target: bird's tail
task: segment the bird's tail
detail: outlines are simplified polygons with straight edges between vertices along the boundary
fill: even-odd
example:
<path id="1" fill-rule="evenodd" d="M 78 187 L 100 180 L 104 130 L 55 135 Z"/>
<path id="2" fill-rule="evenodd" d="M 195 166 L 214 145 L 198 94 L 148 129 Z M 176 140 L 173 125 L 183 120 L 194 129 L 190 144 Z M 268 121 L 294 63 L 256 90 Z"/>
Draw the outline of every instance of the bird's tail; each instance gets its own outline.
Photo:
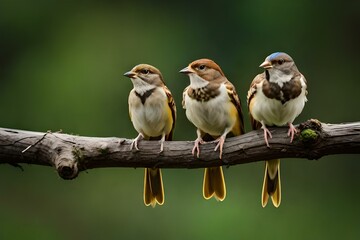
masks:
<path id="1" fill-rule="evenodd" d="M 209 199 L 214 196 L 217 201 L 222 201 L 225 199 L 226 195 L 226 189 L 224 177 L 222 167 L 212 167 L 210 168 L 206 168 L 205 170 L 203 184 L 203 196 L 205 199 Z"/>
<path id="2" fill-rule="evenodd" d="M 147 206 L 151 205 L 153 207 L 157 206 L 156 205 L 156 204 L 163 205 L 164 201 L 164 191 L 162 178 L 161 169 L 157 168 L 145 168 L 144 185 L 144 204 Z"/>
<path id="3" fill-rule="evenodd" d="M 281 202 L 281 191 L 280 170 L 280 159 L 274 159 L 276 160 L 272 160 L 266 161 L 265 171 L 263 184 L 262 193 L 262 205 L 264 208 L 267 204 L 270 195 L 272 202 L 275 207 L 279 207 L 279 206 Z"/>

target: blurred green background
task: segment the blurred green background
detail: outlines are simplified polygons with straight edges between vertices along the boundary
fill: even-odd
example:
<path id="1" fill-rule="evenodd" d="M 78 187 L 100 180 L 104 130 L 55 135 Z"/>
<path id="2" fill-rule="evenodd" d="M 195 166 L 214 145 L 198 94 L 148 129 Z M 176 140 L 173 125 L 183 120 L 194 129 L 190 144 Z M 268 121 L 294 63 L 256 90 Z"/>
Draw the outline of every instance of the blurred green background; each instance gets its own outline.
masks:
<path id="1" fill-rule="evenodd" d="M 309 99 L 302 114 L 296 119 L 295 124 L 311 118 L 331 123 L 359 121 L 360 80 L 358 72 L 360 47 L 360 1 L 314 1 L 211 1 L 201 2 L 133 1 L 126 3 L 112 1 L 0 0 L 0 127 L 38 131 L 57 130 L 61 129 L 66 133 L 90 136 L 114 136 L 132 138 L 136 135 L 128 116 L 127 96 L 133 84 L 121 75 L 138 63 L 149 63 L 160 69 L 177 102 L 178 112 L 175 140 L 193 140 L 196 136 L 194 127 L 187 121 L 181 105 L 181 92 L 189 83 L 189 79 L 177 72 L 195 59 L 206 57 L 216 61 L 236 87 L 244 107 L 246 129 L 250 130 L 246 102 L 247 89 L 254 76 L 262 71 L 258 66 L 271 52 L 284 51 L 291 55 L 308 81 Z M 167 169 L 163 170 L 166 198 L 165 206 L 153 208 L 144 207 L 142 198 L 143 169 L 119 168 L 90 170 L 71 181 L 63 181 L 52 168 L 25 164 L 25 172 L 8 165 L 0 165 L 0 239 L 266 239 L 358 239 L 360 235 L 360 206 L 359 156 L 353 155 L 326 156 L 318 161 L 290 159 L 282 161 L 283 202 L 278 210 L 270 204 L 263 210 L 260 199 L 264 162 L 235 166 L 224 170 L 228 192 L 227 199 L 221 203 L 203 200 L 201 190 L 203 170 Z"/>

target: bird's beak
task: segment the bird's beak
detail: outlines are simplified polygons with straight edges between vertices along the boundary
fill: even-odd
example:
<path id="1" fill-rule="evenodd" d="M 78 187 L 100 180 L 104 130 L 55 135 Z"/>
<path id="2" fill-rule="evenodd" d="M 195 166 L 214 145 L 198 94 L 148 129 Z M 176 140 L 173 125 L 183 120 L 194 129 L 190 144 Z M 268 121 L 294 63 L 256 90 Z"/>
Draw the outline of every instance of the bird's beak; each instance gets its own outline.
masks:
<path id="1" fill-rule="evenodd" d="M 186 67 L 178 72 L 186 74 L 195 73 L 191 68 L 187 67 Z"/>
<path id="2" fill-rule="evenodd" d="M 124 72 L 124 76 L 131 78 L 135 77 L 136 73 L 132 72 L 133 71 L 129 71 L 125 73 Z"/>
<path id="3" fill-rule="evenodd" d="M 258 67 L 266 68 L 264 69 L 269 69 L 273 67 L 270 61 L 266 60 Z"/>

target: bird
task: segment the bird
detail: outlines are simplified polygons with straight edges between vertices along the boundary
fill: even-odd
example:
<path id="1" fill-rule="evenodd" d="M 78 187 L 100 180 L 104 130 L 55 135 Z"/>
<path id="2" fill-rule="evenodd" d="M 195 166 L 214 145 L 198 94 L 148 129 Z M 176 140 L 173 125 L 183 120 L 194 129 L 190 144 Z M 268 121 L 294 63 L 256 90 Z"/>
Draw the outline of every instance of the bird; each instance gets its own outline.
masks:
<path id="1" fill-rule="evenodd" d="M 165 84 L 161 72 L 153 66 L 146 64 L 140 64 L 135 66 L 132 70 L 125 73 L 124 76 L 130 78 L 133 84 L 133 88 L 130 92 L 128 99 L 130 118 L 134 127 L 139 134 L 132 142 L 130 148 L 138 150 L 138 142 L 143 139 L 148 140 L 160 140 L 160 154 L 164 150 L 164 141 L 172 141 L 176 118 L 176 107 L 173 96 Z M 155 207 L 156 204 L 163 205 L 164 201 L 164 190 L 161 169 L 157 168 L 145 168 L 144 183 L 144 194 L 143 196 L 145 205 Z"/>
<path id="2" fill-rule="evenodd" d="M 219 150 L 219 158 L 222 159 L 223 147 L 226 138 L 229 133 L 235 136 L 240 135 L 244 133 L 243 117 L 240 100 L 234 86 L 225 76 L 219 65 L 212 60 L 208 59 L 200 59 L 192 62 L 179 72 L 189 76 L 190 80 L 190 85 L 185 88 L 183 92 L 183 99 L 182 104 L 188 119 L 197 129 L 197 136 L 192 150 L 192 154 L 200 158 L 200 149 L 199 145 L 205 143 L 205 141 L 214 140 L 211 142 L 216 143 L 215 151 Z M 214 198 L 219 201 L 223 201 L 226 196 L 226 187 L 222 167 L 205 168 L 203 183 L 203 197 L 206 199 Z"/>
<path id="3" fill-rule="evenodd" d="M 294 60 L 286 53 L 282 52 L 276 52 L 267 56 L 265 60 L 259 67 L 264 68 L 264 72 L 256 76 L 251 83 L 247 96 L 247 101 L 251 124 L 253 129 L 263 129 L 265 144 L 270 147 L 268 139 L 273 137 L 267 126 L 283 126 L 288 125 L 289 129 L 287 134 L 290 138 L 290 143 L 292 143 L 297 130 L 294 126 L 293 122 L 297 116 L 301 113 L 307 100 L 307 82 L 305 78 L 300 72 L 295 64 Z M 281 201 L 280 161 L 280 159 L 265 161 L 265 173 L 263 182 L 261 203 L 262 201 L 262 208 L 266 206 L 270 196 L 274 206 L 279 208 Z"/>

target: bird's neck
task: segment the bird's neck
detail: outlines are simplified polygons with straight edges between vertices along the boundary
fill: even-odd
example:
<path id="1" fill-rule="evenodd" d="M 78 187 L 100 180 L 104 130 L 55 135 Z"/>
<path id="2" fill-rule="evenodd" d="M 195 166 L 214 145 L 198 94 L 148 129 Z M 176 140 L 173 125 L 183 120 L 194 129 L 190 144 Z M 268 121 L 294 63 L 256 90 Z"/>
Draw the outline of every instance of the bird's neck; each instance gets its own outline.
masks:
<path id="1" fill-rule="evenodd" d="M 191 74 L 189 75 L 190 81 L 190 87 L 193 89 L 198 89 L 203 88 L 209 84 L 209 82 L 205 80 L 196 74 Z"/>
<path id="2" fill-rule="evenodd" d="M 149 98 L 154 91 L 156 89 L 154 88 L 149 90 L 145 92 L 144 92 L 141 94 L 139 94 L 135 89 L 135 95 L 140 98 L 140 99 L 142 103 L 142 104 L 146 104 L 145 103 L 148 98 L 148 96 Z"/>
<path id="3" fill-rule="evenodd" d="M 147 92 L 150 91 L 152 91 L 157 87 L 144 81 L 140 79 L 136 78 L 134 78 L 133 80 L 132 78 L 133 85 L 135 90 L 138 94 L 143 95 Z"/>
<path id="4" fill-rule="evenodd" d="M 284 83 L 286 83 L 290 81 L 293 77 L 293 75 L 290 71 L 288 72 L 281 71 L 276 69 L 270 69 L 272 70 L 267 70 L 265 71 L 266 79 L 270 82 L 278 84 L 281 87 L 283 87 Z"/>

